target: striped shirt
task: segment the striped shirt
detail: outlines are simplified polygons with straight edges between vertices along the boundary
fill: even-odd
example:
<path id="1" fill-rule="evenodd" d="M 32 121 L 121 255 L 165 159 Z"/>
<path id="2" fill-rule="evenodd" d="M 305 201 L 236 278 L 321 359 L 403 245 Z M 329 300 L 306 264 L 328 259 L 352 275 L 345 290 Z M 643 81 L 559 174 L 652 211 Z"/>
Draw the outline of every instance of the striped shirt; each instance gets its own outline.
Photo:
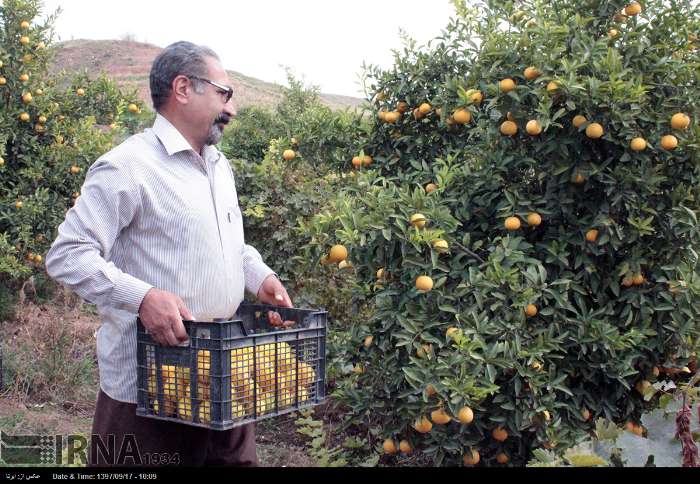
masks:
<path id="1" fill-rule="evenodd" d="M 166 118 L 158 114 L 153 127 L 131 137 L 95 161 L 89 169 L 79 197 L 58 228 L 58 235 L 46 257 L 47 273 L 56 281 L 97 306 L 102 323 L 97 333 L 97 351 L 101 389 L 114 400 L 137 403 L 137 334 L 136 319 L 141 302 L 150 288 L 155 287 L 179 296 L 197 321 L 209 321 L 215 318 L 230 318 L 243 300 L 245 288 L 255 296 L 264 279 L 274 272 L 264 263 L 257 249 L 244 243 L 242 218 L 238 203 L 233 172 L 229 163 L 219 150 L 212 146 L 205 146 L 201 157 Z"/>

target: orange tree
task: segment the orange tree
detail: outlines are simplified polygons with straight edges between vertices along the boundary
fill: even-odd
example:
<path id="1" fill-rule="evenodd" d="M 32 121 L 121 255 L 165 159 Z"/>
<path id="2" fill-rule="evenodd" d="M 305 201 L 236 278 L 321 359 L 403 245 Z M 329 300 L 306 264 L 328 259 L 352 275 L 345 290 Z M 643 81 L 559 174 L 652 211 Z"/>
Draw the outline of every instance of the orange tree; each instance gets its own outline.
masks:
<path id="1" fill-rule="evenodd" d="M 55 237 L 58 226 L 78 196 L 87 168 L 103 153 L 109 150 L 119 129 L 121 119 L 126 119 L 133 93 L 125 94 L 105 77 L 91 80 L 84 76 L 62 79 L 48 75 L 48 64 L 51 58 L 52 26 L 56 16 L 49 16 L 44 23 L 37 23 L 42 3 L 34 0 L 7 0 L 0 7 L 0 118 L 2 125 L 0 132 L 0 289 L 0 311 L 4 314 L 11 308 L 11 295 L 28 276 L 43 274 L 43 256 Z"/>
<path id="2" fill-rule="evenodd" d="M 409 42 L 391 70 L 369 69 L 376 123 L 360 154 L 374 159 L 370 167 L 350 163 L 359 153 L 349 152 L 343 166 L 361 172 L 308 229 L 307 259 L 336 264 L 344 251 L 330 252 L 332 245 L 343 244 L 354 269 L 357 293 L 367 297 L 375 309 L 367 322 L 349 329 L 345 351 L 353 370 L 335 394 L 348 409 L 348 424 L 368 428 L 380 453 L 393 454 L 398 440 L 406 450 L 419 450 L 439 464 L 523 465 L 536 447 L 566 448 L 584 437 L 597 417 L 634 422 L 651 402 L 657 378 L 678 378 L 694 367 L 699 335 L 698 325 L 700 284 L 697 263 L 699 197 L 698 188 L 698 84 L 700 11 L 689 2 L 575 2 L 537 0 L 524 2 L 483 2 L 473 8 L 455 1 L 458 14 L 440 37 L 424 50 Z"/>

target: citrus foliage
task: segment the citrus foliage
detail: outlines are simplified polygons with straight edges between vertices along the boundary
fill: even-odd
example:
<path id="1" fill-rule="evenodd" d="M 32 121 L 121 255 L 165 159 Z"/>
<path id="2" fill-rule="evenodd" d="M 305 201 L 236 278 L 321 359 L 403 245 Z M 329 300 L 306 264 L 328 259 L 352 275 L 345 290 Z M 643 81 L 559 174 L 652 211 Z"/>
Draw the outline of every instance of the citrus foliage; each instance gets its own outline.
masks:
<path id="1" fill-rule="evenodd" d="M 77 197 L 87 169 L 99 156 L 111 148 L 122 119 L 133 119 L 126 114 L 129 103 L 136 103 L 134 93 L 124 93 L 104 76 L 91 80 L 85 74 L 68 80 L 49 76 L 48 65 L 51 55 L 52 26 L 56 16 L 49 16 L 44 24 L 38 24 L 41 5 L 37 0 L 7 0 L 0 7 L 0 118 L 3 127 L 0 131 L 0 282 L 5 290 L 14 291 L 23 279 L 33 274 L 43 274 L 43 256 L 54 239 L 59 225 Z"/>
<path id="2" fill-rule="evenodd" d="M 485 2 L 473 9 L 458 1 L 458 16 L 427 50 L 408 43 L 391 70 L 371 69 L 374 128 L 359 154 L 351 145 L 344 166 L 362 172 L 310 226 L 309 259 L 321 261 L 334 244 L 345 244 L 356 275 L 357 293 L 369 298 L 376 309 L 370 321 L 351 329 L 347 349 L 356 370 L 335 394 L 351 408 L 352 423 L 373 429 L 379 447 L 385 438 L 406 439 L 413 448 L 433 457 L 435 463 L 525 464 L 533 449 L 575 445 L 601 416 L 619 422 L 639 415 L 647 403 L 634 385 L 657 378 L 656 365 L 670 370 L 693 364 L 698 345 L 699 283 L 695 249 L 700 241 L 697 218 L 700 211 L 698 157 L 699 49 L 694 33 L 700 24 L 700 11 L 689 2 L 645 2 L 640 13 L 621 2 L 535 2 Z M 465 405 L 475 412 L 471 424 L 458 423 L 455 417 Z M 452 419 L 443 425 L 426 417 L 442 408 Z M 357 155 L 373 157 L 368 167 L 350 160 Z"/>

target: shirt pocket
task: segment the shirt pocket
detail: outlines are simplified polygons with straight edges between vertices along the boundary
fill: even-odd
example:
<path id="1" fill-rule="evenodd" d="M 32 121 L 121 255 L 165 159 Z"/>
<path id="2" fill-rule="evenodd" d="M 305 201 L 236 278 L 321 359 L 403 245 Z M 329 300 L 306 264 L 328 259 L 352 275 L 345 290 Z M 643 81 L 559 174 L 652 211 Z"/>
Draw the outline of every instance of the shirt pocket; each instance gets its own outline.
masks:
<path id="1" fill-rule="evenodd" d="M 244 243 L 242 215 L 238 204 L 229 204 L 225 205 L 224 217 L 224 221 L 222 229 L 222 237 L 224 256 L 227 262 L 241 264 L 242 260 L 241 256 Z"/>

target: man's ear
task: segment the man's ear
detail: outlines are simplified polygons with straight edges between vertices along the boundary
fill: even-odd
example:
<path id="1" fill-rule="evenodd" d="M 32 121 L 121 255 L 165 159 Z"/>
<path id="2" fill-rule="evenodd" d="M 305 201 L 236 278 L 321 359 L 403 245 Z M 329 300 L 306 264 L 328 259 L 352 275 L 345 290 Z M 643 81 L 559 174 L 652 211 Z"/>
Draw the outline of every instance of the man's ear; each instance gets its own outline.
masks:
<path id="1" fill-rule="evenodd" d="M 183 75 L 179 75 L 173 79 L 172 86 L 172 91 L 173 97 L 178 103 L 183 104 L 188 104 L 191 96 L 193 92 L 193 87 L 191 81 L 187 77 Z"/>

